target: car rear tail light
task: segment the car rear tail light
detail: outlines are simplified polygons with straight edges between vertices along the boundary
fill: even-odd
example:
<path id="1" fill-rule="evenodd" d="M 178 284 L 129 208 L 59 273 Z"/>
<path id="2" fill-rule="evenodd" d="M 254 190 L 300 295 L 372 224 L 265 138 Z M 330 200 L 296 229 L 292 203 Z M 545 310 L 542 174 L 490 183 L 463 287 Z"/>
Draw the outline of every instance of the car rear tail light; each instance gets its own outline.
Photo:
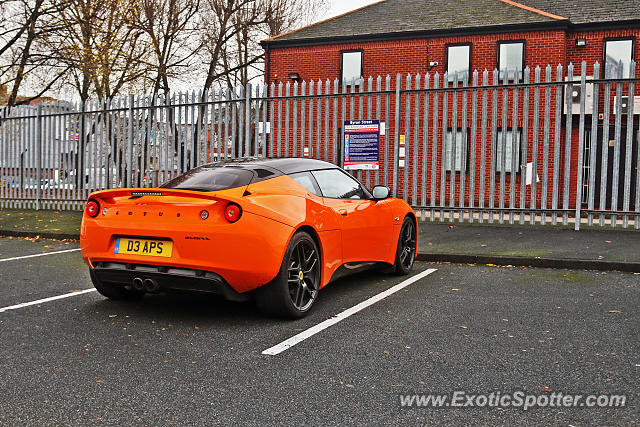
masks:
<path id="1" fill-rule="evenodd" d="M 86 205 L 86 213 L 91 217 L 96 217 L 100 211 L 99 203 L 94 200 L 90 200 Z"/>
<path id="2" fill-rule="evenodd" d="M 231 204 L 227 205 L 224 212 L 225 218 L 231 223 L 233 223 L 239 220 L 242 214 L 242 209 L 236 204 Z"/>

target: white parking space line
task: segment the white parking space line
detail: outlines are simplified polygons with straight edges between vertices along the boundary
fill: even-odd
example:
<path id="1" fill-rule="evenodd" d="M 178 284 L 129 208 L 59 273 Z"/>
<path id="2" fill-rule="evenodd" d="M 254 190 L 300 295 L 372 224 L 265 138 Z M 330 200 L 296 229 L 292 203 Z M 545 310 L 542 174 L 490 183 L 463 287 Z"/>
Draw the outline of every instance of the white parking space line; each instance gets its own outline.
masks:
<path id="1" fill-rule="evenodd" d="M 437 269 L 428 269 L 362 302 L 342 312 L 337 315 L 318 324 L 262 352 L 265 355 L 277 355 L 329 327 L 374 304 L 391 295 L 401 290 L 411 284 L 437 271 Z"/>
<path id="2" fill-rule="evenodd" d="M 85 289 L 87 290 L 77 291 L 65 294 L 46 298 L 30 302 L 23 303 L 11 306 L 0 308 L 0 313 L 14 310 L 34 305 L 36 305 L 56 300 L 72 297 L 96 291 L 96 289 Z"/>
<path id="3" fill-rule="evenodd" d="M 43 253 L 10 258 L 0 259 L 0 262 L 2 262 L 18 260 L 37 257 L 52 255 L 71 252 L 79 251 L 80 249 L 81 248 L 77 248 L 73 249 L 57 251 Z"/>

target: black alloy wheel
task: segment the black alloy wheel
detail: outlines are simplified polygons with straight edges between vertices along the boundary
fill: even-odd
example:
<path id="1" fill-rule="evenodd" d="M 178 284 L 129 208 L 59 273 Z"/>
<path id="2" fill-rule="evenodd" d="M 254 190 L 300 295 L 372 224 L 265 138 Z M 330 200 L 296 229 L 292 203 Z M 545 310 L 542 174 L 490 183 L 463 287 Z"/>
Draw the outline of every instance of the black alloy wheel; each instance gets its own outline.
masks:
<path id="1" fill-rule="evenodd" d="M 398 241 L 395 263 L 395 273 L 401 275 L 406 275 L 411 271 L 415 258 L 417 239 L 417 229 L 413 220 L 408 215 L 404 220 L 401 229 Z"/>
<path id="2" fill-rule="evenodd" d="M 270 283 L 257 289 L 255 293 L 255 299 L 259 309 L 265 314 L 291 318 L 300 318 L 307 314 L 317 297 L 320 284 L 320 270 L 321 264 L 320 255 L 316 244 L 312 237 L 306 232 L 298 232 L 292 238 L 286 251 L 278 276 Z"/>
<path id="3" fill-rule="evenodd" d="M 319 262 L 317 250 L 313 241 L 304 239 L 298 241 L 292 252 L 289 260 L 288 275 L 288 282 L 289 294 L 292 303 L 295 308 L 300 311 L 304 311 L 308 310 L 316 298 L 318 293 L 319 277 Z"/>

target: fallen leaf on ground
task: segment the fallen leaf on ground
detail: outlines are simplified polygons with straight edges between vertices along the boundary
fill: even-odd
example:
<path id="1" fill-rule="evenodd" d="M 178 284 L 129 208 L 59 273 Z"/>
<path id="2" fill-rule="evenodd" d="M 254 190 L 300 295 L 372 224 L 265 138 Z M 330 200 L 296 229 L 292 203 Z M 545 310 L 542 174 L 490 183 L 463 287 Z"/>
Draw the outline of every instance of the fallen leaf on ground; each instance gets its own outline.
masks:
<path id="1" fill-rule="evenodd" d="M 549 387 L 545 386 L 541 387 L 538 389 L 543 392 L 550 392 L 553 390 Z"/>
<path id="2" fill-rule="evenodd" d="M 623 311 L 619 310 L 610 310 L 607 312 L 616 314 L 618 313 L 620 313 Z"/>
<path id="3" fill-rule="evenodd" d="M 468 329 L 468 327 L 464 325 L 460 325 L 462 326 L 459 326 L 459 328 L 466 329 Z"/>

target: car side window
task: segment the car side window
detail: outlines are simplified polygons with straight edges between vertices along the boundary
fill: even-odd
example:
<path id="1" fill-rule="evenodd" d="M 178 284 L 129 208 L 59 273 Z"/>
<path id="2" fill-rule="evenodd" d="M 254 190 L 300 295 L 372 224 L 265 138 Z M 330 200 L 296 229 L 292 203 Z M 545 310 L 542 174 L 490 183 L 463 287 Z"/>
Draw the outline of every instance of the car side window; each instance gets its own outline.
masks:
<path id="1" fill-rule="evenodd" d="M 347 174 L 338 169 L 329 169 L 325 170 L 311 171 L 317 182 L 324 197 L 342 199 L 366 199 L 367 196 L 359 182 Z"/>
<path id="2" fill-rule="evenodd" d="M 300 173 L 291 174 L 290 177 L 309 192 L 318 196 L 322 196 L 322 195 L 315 180 L 309 172 L 302 172 Z"/>

